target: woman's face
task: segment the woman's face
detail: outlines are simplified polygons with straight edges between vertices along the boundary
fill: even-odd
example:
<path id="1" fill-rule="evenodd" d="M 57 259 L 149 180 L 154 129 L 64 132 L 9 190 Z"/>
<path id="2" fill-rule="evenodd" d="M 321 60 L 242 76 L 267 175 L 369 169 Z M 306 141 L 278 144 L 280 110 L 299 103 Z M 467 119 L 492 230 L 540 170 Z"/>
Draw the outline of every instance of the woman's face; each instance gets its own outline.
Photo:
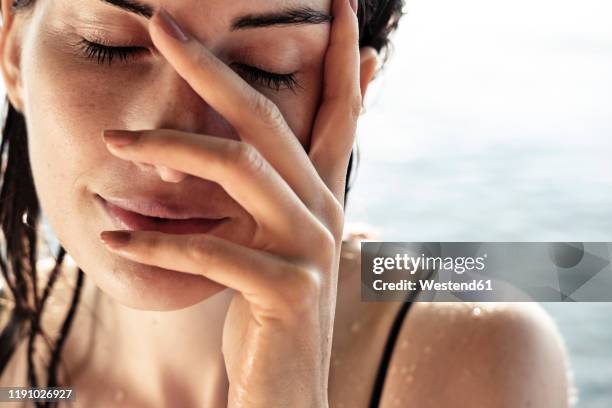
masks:
<path id="1" fill-rule="evenodd" d="M 118 6 L 119 0 L 37 0 L 31 16 L 22 17 L 22 43 L 20 71 L 22 110 L 27 122 L 30 155 L 36 189 L 44 212 L 59 240 L 84 271 L 106 293 L 127 306 L 145 309 L 168 310 L 191 306 L 224 288 L 202 277 L 163 270 L 129 261 L 109 252 L 99 240 L 100 231 L 118 229 L 98 197 L 119 198 L 159 197 L 180 206 L 197 207 L 213 217 L 230 218 L 210 233 L 243 244 L 249 243 L 255 228 L 252 218 L 215 183 L 189 176 L 177 182 L 163 181 L 159 167 L 120 160 L 109 153 L 101 137 L 103 129 L 143 129 L 170 128 L 196 133 L 239 139 L 231 127 L 195 93 L 160 54 L 149 52 L 154 49 L 147 31 L 148 19 Z M 330 24 L 283 24 L 261 27 L 245 24 L 240 28 L 231 28 L 241 19 L 261 14 L 279 14 L 294 8 L 307 8 L 328 14 L 330 0 L 298 0 L 290 3 L 280 0 L 142 0 L 154 10 L 162 6 L 221 59 L 277 104 L 302 145 L 306 148 L 321 90 L 323 65 Z M 293 74 L 298 86 L 290 90 L 287 83 L 257 77 L 249 67 L 277 74 Z M 134 47 L 113 56 L 110 62 L 108 53 L 89 45 L 86 41 L 118 47 Z"/>

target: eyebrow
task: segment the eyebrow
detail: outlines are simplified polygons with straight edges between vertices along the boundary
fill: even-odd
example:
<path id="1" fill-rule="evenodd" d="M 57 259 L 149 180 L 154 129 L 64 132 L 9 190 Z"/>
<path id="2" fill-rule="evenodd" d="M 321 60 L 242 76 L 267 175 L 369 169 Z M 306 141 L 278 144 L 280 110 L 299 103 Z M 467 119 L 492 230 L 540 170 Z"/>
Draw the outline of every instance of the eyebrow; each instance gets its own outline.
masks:
<path id="1" fill-rule="evenodd" d="M 324 12 L 313 9 L 309 7 L 300 7 L 302 8 L 288 9 L 272 13 L 258 14 L 249 14 L 235 19 L 231 25 L 231 31 L 242 29 L 268 27 L 278 25 L 294 25 L 317 24 L 322 24 L 332 21 L 332 16 Z"/>
<path id="2" fill-rule="evenodd" d="M 134 13 L 143 16 L 148 19 L 152 17 L 154 13 L 154 8 L 151 6 L 140 2 L 136 0 L 100 0 L 103 2 L 123 9 L 126 11 Z"/>
<path id="3" fill-rule="evenodd" d="M 233 20 L 230 30 L 232 31 L 253 28 L 267 27 L 281 25 L 295 25 L 318 24 L 324 24 L 332 21 L 333 17 L 325 12 L 316 10 L 309 7 L 300 7 L 302 8 L 288 9 L 276 12 L 259 14 L 248 14 L 237 18 Z M 149 19 L 152 17 L 155 11 L 153 7 L 137 0 L 99 0 L 103 2 Z"/>

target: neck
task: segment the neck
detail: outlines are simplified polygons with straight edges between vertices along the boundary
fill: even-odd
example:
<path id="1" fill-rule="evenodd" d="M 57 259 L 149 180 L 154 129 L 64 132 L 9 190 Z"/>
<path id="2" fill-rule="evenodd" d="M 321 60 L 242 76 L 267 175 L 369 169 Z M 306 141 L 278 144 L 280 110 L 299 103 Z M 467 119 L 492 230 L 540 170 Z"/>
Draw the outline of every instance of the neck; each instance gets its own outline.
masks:
<path id="1" fill-rule="evenodd" d="M 169 312 L 145 311 L 127 308 L 100 291 L 90 279 L 86 279 L 83 289 L 81 304 L 64 352 L 67 360 L 72 360 L 70 373 L 75 382 L 98 385 L 97 389 L 113 390 L 109 398 L 133 402 L 140 401 L 146 406 L 226 406 L 228 383 L 222 351 L 222 335 L 225 316 L 234 291 L 227 289 L 196 305 L 181 310 Z M 100 400 L 98 394 L 93 399 Z"/>

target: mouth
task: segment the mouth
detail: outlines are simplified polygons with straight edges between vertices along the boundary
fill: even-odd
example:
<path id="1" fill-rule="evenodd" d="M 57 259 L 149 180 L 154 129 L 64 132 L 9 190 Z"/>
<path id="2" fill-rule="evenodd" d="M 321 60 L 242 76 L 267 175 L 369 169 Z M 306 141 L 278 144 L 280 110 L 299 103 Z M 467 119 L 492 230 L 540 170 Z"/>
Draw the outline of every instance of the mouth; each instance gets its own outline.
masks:
<path id="1" fill-rule="evenodd" d="M 111 203 L 97 194 L 95 199 L 99 202 L 114 224 L 118 229 L 136 231 L 156 231 L 171 234 L 185 234 L 208 233 L 218 227 L 230 218 L 227 217 L 219 218 L 203 218 L 197 217 L 187 218 L 181 215 L 177 215 L 172 218 L 150 216 L 134 211 L 129 210 L 115 204 Z"/>

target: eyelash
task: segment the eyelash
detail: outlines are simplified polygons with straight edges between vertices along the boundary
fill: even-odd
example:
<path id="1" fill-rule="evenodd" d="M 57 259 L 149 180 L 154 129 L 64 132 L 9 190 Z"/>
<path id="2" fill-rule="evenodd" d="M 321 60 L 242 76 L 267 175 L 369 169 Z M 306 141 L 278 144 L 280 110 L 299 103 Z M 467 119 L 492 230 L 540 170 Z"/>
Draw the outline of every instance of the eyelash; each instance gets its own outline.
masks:
<path id="1" fill-rule="evenodd" d="M 265 71 L 253 66 L 242 64 L 235 64 L 244 77 L 247 82 L 256 83 L 260 84 L 275 91 L 278 91 L 282 89 L 288 89 L 295 93 L 296 88 L 302 88 L 296 79 L 294 74 L 278 74 Z"/>
<path id="2" fill-rule="evenodd" d="M 147 52 L 146 48 L 131 46 L 121 47 L 104 45 L 99 43 L 92 42 L 83 38 L 80 43 L 83 52 L 87 59 L 95 60 L 101 65 L 107 62 L 110 66 L 114 59 L 118 57 L 121 62 L 125 62 L 141 53 Z M 279 74 L 265 71 L 253 66 L 242 64 L 234 64 L 248 82 L 259 84 L 275 91 L 279 91 L 285 88 L 295 92 L 296 88 L 301 88 L 293 73 L 289 74 Z"/>
<path id="3" fill-rule="evenodd" d="M 119 58 L 122 62 L 126 62 L 129 58 L 146 51 L 144 48 L 131 46 L 123 47 L 108 46 L 103 44 L 92 42 L 83 38 L 80 43 L 82 49 L 85 55 L 89 59 L 96 60 L 98 64 L 103 65 L 106 61 L 110 65 L 115 57 Z"/>

